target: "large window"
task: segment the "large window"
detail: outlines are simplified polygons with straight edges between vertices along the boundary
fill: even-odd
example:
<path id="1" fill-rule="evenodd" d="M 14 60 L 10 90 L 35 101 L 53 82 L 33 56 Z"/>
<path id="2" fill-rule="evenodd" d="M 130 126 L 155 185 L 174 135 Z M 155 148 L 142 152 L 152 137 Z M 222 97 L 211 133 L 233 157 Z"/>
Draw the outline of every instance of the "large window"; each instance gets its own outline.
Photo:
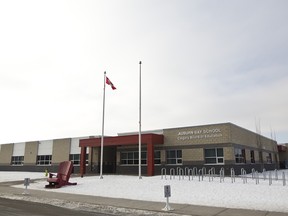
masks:
<path id="1" fill-rule="evenodd" d="M 180 165 L 182 164 L 182 150 L 167 150 L 166 153 L 166 160 L 167 164 Z"/>
<path id="2" fill-rule="evenodd" d="M 138 151 L 124 151 L 126 152 L 121 152 L 121 164 L 124 165 L 137 165 L 139 160 L 139 155 Z M 156 150 L 155 152 L 154 150 L 154 164 L 161 164 L 161 151 Z M 141 154 L 141 164 L 146 165 L 147 163 L 147 153 L 146 151 L 142 151 Z"/>
<path id="3" fill-rule="evenodd" d="M 23 165 L 24 157 L 25 156 L 12 156 L 11 161 L 11 165 Z"/>
<path id="4" fill-rule="evenodd" d="M 11 159 L 11 165 L 18 166 L 23 165 L 24 161 L 25 147 L 25 143 L 14 143 L 13 147 L 13 151 Z"/>
<path id="5" fill-rule="evenodd" d="M 251 150 L 250 153 L 251 163 L 255 163 L 255 157 L 254 150 Z"/>
<path id="6" fill-rule="evenodd" d="M 246 163 L 245 153 L 245 149 L 239 148 L 234 148 L 235 160 L 236 163 Z"/>
<path id="7" fill-rule="evenodd" d="M 272 154 L 270 152 L 267 156 L 267 163 L 271 163 L 270 164 L 272 163 Z"/>
<path id="8" fill-rule="evenodd" d="M 80 154 L 70 154 L 69 156 L 69 160 L 73 162 L 73 165 L 79 166 L 80 164 Z M 89 154 L 86 154 L 86 159 L 85 157 L 86 163 L 86 167 L 89 163 L 89 158 L 88 160 Z"/>
<path id="9" fill-rule="evenodd" d="M 154 151 L 154 164 L 158 164 L 157 165 L 161 164 L 161 151 Z"/>
<path id="10" fill-rule="evenodd" d="M 38 155 L 37 158 L 37 165 L 51 165 L 52 155 Z"/>
<path id="11" fill-rule="evenodd" d="M 223 148 L 208 148 L 210 149 L 205 149 L 205 163 L 208 164 L 224 164 L 224 157 Z"/>
<path id="12" fill-rule="evenodd" d="M 139 152 L 137 151 L 129 151 L 125 152 L 121 152 L 121 164 L 124 165 L 135 165 L 139 164 Z M 147 163 L 147 152 L 143 152 L 142 150 L 141 155 L 141 164 L 146 165 Z"/>

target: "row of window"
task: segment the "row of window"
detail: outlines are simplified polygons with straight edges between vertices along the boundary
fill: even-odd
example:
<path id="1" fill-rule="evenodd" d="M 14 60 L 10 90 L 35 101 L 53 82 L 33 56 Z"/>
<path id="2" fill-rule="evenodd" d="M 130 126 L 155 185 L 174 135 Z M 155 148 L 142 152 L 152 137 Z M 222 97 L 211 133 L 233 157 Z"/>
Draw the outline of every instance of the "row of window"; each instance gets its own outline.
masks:
<path id="1" fill-rule="evenodd" d="M 223 148 L 211 148 L 207 149 L 204 149 L 205 164 L 224 164 L 224 153 Z M 139 155 L 137 151 L 129 151 L 125 152 L 121 152 L 121 164 L 124 165 L 135 165 L 139 163 Z M 182 163 L 182 150 L 167 150 L 166 153 L 166 164 L 173 165 L 181 165 Z M 246 158 L 245 149 L 238 148 L 234 148 L 235 162 L 237 164 L 241 164 L 246 163 Z M 160 151 L 155 151 L 154 154 L 154 164 L 161 164 L 161 158 Z M 147 164 L 147 152 L 142 152 L 141 155 L 141 164 Z M 255 163 L 255 155 L 254 150 L 250 150 L 250 157 L 251 163 Z M 266 159 L 267 164 L 268 163 L 272 163 L 272 155 L 273 154 L 269 153 Z M 262 152 L 259 152 L 259 157 L 261 162 L 264 162 L 261 158 Z"/>
<path id="2" fill-rule="evenodd" d="M 51 165 L 52 157 L 52 155 L 38 155 L 37 158 L 36 165 Z M 24 156 L 12 156 L 11 161 L 11 165 L 23 165 L 24 163 Z M 69 160 L 73 162 L 74 165 L 80 165 L 80 154 L 70 154 L 69 156 Z M 86 164 L 88 164 L 88 154 L 86 154 Z"/>
<path id="3" fill-rule="evenodd" d="M 235 160 L 236 163 L 246 163 L 246 154 L 245 149 L 238 148 L 234 148 Z M 255 155 L 254 150 L 250 150 L 250 163 L 255 163 Z M 271 164 L 272 162 L 272 155 L 273 154 L 269 153 L 268 154 L 266 157 L 266 163 Z M 264 161 L 263 157 L 263 153 L 261 152 L 259 152 L 259 159 L 262 164 Z"/>
<path id="4" fill-rule="evenodd" d="M 224 153 L 223 148 L 211 148 L 207 149 L 204 149 L 205 164 L 224 164 Z M 139 164 L 139 155 L 138 151 L 129 151 L 125 152 L 121 152 L 120 159 L 122 165 L 135 165 Z M 166 150 L 166 164 L 177 165 L 182 165 L 182 150 Z M 234 148 L 235 162 L 237 164 L 241 164 L 246 163 L 246 158 L 245 149 L 238 148 Z M 52 155 L 38 155 L 36 165 L 51 165 Z M 11 161 L 11 165 L 23 165 L 24 161 L 24 156 L 12 156 Z M 73 162 L 75 166 L 80 165 L 80 154 L 69 154 L 69 160 Z M 161 164 L 161 152 L 156 150 L 154 153 L 154 164 Z M 141 164 L 146 165 L 147 163 L 147 152 L 142 150 L 141 155 Z M 255 155 L 254 150 L 250 150 L 250 157 L 251 163 L 255 163 Z M 272 163 L 272 155 L 273 154 L 269 153 L 266 159 L 266 163 Z M 262 153 L 263 152 L 259 152 L 259 158 L 263 163 Z M 88 154 L 86 154 L 86 166 L 88 163 Z"/>
<path id="5" fill-rule="evenodd" d="M 135 165 L 139 164 L 139 155 L 138 151 L 129 151 L 127 152 L 121 152 L 121 156 L 120 154 L 121 160 L 120 158 L 122 166 L 123 165 Z M 161 164 L 161 152 L 159 151 L 155 151 L 154 154 L 154 164 Z M 147 163 L 147 153 L 146 151 L 142 151 L 141 154 L 141 164 L 146 165 Z"/>

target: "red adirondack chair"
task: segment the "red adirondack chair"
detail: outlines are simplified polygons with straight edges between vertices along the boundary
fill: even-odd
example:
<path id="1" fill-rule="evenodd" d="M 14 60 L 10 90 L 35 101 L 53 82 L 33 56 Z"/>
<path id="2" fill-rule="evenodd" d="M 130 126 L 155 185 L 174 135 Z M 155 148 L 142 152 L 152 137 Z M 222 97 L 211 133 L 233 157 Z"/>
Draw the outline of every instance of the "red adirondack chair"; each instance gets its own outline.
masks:
<path id="1" fill-rule="evenodd" d="M 50 183 L 44 187 L 46 188 L 59 188 L 66 185 L 77 185 L 77 183 L 73 183 L 69 182 L 69 179 L 73 169 L 73 162 L 71 161 L 64 161 L 59 164 L 58 172 L 57 174 L 49 173 L 49 178 L 47 178 L 47 181 Z"/>

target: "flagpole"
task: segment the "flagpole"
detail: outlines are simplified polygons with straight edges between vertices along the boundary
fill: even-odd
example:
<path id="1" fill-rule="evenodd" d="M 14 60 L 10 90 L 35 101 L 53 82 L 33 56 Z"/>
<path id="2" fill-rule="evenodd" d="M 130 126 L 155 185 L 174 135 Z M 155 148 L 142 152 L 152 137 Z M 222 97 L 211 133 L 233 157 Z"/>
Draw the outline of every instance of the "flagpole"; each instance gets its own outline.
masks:
<path id="1" fill-rule="evenodd" d="M 106 83 L 105 85 L 106 79 L 106 70 L 104 73 L 104 80 L 103 97 L 103 106 L 102 123 L 102 130 L 101 143 L 101 147 L 100 164 L 100 179 L 103 179 L 103 153 L 104 137 L 104 122 L 105 106 L 105 89 Z"/>
<path id="2" fill-rule="evenodd" d="M 139 65 L 139 179 L 142 179 L 141 172 L 141 66 L 142 62 L 140 60 Z"/>

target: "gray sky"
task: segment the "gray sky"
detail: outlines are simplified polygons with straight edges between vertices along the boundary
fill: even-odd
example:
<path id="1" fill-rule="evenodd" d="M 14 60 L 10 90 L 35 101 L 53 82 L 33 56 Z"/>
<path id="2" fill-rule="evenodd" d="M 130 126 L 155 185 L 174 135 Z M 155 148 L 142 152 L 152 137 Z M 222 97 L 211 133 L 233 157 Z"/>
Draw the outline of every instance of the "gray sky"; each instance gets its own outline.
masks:
<path id="1" fill-rule="evenodd" d="M 288 27 L 288 0 L 222 0 L 216 1 L 194 0 L 145 0 L 61 1 L 18 0 L 13 1 L 0 1 L 0 112 L 1 128 L 0 143 L 6 143 L 101 134 L 103 82 L 104 71 L 117 88 L 114 92 L 107 86 L 106 90 L 105 135 L 115 135 L 119 132 L 138 131 L 139 60 L 142 60 L 142 130 L 147 130 L 230 122 L 253 131 L 259 126 L 263 135 L 277 139 L 278 143 L 288 142 L 287 112 L 288 102 L 287 96 L 288 88 Z"/>

